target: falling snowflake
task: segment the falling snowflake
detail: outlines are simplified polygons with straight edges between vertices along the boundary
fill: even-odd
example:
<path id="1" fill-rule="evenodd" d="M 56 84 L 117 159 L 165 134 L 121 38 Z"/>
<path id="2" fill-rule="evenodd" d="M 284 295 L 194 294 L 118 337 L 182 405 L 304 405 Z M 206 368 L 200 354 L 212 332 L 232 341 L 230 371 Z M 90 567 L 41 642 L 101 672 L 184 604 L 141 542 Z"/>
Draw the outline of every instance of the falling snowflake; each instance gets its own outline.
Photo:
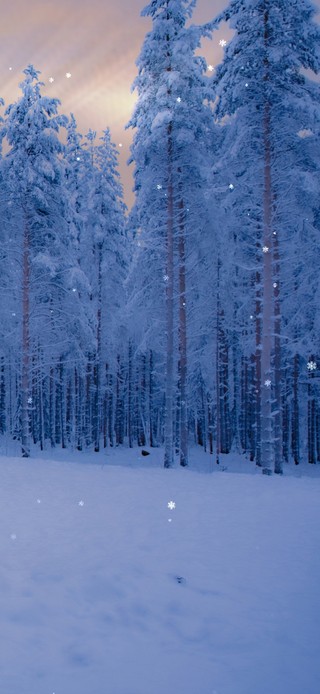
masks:
<path id="1" fill-rule="evenodd" d="M 222 47 L 225 47 L 227 43 L 226 40 L 222 39 L 219 41 L 219 45 Z"/>
<path id="2" fill-rule="evenodd" d="M 263 246 L 262 251 L 263 249 L 263 253 L 267 253 L 269 251 L 269 247 L 265 246 Z"/>
<path id="3" fill-rule="evenodd" d="M 177 97 L 177 99 L 176 99 L 179 104 L 181 101 L 181 97 Z"/>
<path id="4" fill-rule="evenodd" d="M 27 398 L 29 399 L 27 400 L 28 404 L 32 404 L 33 400 L 31 396 Z"/>
<path id="5" fill-rule="evenodd" d="M 275 281 L 273 284 L 273 288 L 276 288 L 277 287 L 277 283 Z"/>
<path id="6" fill-rule="evenodd" d="M 50 77 L 49 80 L 50 83 L 53 83 L 54 82 L 54 78 L 52 77 Z"/>
<path id="7" fill-rule="evenodd" d="M 119 144 L 120 149 L 123 145 L 122 143 L 119 143 Z"/>
<path id="8" fill-rule="evenodd" d="M 82 507 L 83 505 L 84 507 L 84 501 L 82 500 L 80 500 L 78 504 L 78 505 Z"/>
<path id="9" fill-rule="evenodd" d="M 72 292 L 76 292 L 77 291 L 76 288 L 72 288 Z"/>
<path id="10" fill-rule="evenodd" d="M 12 535 L 10 536 L 12 540 L 15 540 L 17 538 L 16 534 L 12 533 L 14 534 L 10 534 Z"/>
<path id="11" fill-rule="evenodd" d="M 313 371 L 316 370 L 317 366 L 316 362 L 314 361 L 309 361 L 307 364 L 307 368 L 309 371 Z"/>
<path id="12" fill-rule="evenodd" d="M 171 517 L 169 520 L 168 518 L 168 522 L 172 522 L 172 521 Z"/>
<path id="13" fill-rule="evenodd" d="M 208 65 L 207 69 L 209 69 L 207 70 L 211 72 L 214 71 L 214 68 L 210 63 L 210 65 Z"/>
<path id="14" fill-rule="evenodd" d="M 253 315 L 250 315 L 250 319 L 253 319 Z"/>
<path id="15" fill-rule="evenodd" d="M 11 67 L 9 67 L 9 71 L 12 71 L 14 69 Z"/>
<path id="16" fill-rule="evenodd" d="M 76 158 L 77 161 L 80 161 L 81 159 L 78 155 Z"/>
<path id="17" fill-rule="evenodd" d="M 231 183 L 232 184 L 228 184 L 230 185 L 228 186 L 230 190 L 233 190 L 234 189 L 234 185 Z"/>
<path id="18" fill-rule="evenodd" d="M 37 499 L 37 503 L 40 504 L 41 502 L 41 500 L 39 499 Z"/>
<path id="19" fill-rule="evenodd" d="M 266 387 L 270 387 L 271 385 L 271 381 L 270 379 L 266 379 L 264 383 L 264 384 Z"/>
<path id="20" fill-rule="evenodd" d="M 164 275 L 163 278 L 164 281 L 167 282 L 169 278 L 169 276 L 168 275 Z"/>
<path id="21" fill-rule="evenodd" d="M 245 87 L 248 87 L 250 85 L 247 83 L 245 83 Z"/>
<path id="22" fill-rule="evenodd" d="M 158 189 L 156 190 L 161 190 L 162 189 L 162 185 L 161 184 L 157 184 L 156 188 Z"/>
<path id="23" fill-rule="evenodd" d="M 175 509 L 176 505 L 174 501 L 169 501 L 168 504 L 168 508 L 171 510 Z"/>
<path id="24" fill-rule="evenodd" d="M 71 78 L 71 73 L 69 72 L 68 71 L 65 75 L 67 79 Z"/>

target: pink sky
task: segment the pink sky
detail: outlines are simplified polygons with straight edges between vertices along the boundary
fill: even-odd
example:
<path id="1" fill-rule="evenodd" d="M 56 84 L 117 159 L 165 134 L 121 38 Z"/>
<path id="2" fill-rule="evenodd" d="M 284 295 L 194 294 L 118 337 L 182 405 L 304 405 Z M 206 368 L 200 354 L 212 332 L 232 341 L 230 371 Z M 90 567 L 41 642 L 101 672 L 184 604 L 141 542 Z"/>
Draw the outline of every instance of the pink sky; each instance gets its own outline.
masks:
<path id="1" fill-rule="evenodd" d="M 90 127 L 99 133 L 109 125 L 114 143 L 124 145 L 120 149 L 120 165 L 128 203 L 132 202 L 130 191 L 132 181 L 125 165 L 129 152 L 129 146 L 132 133 L 123 129 L 129 119 L 136 96 L 129 91 L 136 74 L 135 61 L 140 51 L 143 39 L 150 26 L 149 20 L 140 16 L 141 9 L 146 5 L 145 0 L 22 0 L 11 0 L 2 4 L 0 28 L 1 52 L 0 66 L 1 76 L 0 94 L 7 104 L 19 97 L 18 83 L 23 79 L 22 71 L 29 62 L 42 72 L 41 79 L 46 83 L 45 92 L 61 100 L 61 112 L 68 114 L 73 111 L 81 132 L 87 132 Z M 227 0 L 199 0 L 193 21 L 198 22 L 209 20 L 227 4 Z M 207 42 L 204 50 L 207 60 L 214 63 L 222 59 L 222 50 L 219 46 L 219 39 L 225 36 L 227 40 L 231 33 L 223 29 L 214 34 L 212 42 Z M 69 79 L 65 76 L 67 72 L 72 73 Z M 54 82 L 49 83 L 49 77 L 54 77 Z"/>

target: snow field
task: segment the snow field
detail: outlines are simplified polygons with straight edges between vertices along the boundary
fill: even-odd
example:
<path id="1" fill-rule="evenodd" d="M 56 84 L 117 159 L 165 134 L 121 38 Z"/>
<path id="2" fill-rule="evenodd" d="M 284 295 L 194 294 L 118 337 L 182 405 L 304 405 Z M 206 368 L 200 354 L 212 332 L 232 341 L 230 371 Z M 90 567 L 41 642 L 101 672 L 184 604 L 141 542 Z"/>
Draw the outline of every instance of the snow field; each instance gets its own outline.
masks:
<path id="1" fill-rule="evenodd" d="M 248 474 L 222 472 L 209 475 L 190 470 L 162 470 L 160 450 L 142 464 L 137 451 L 118 450 L 104 458 L 105 466 L 91 464 L 92 456 L 84 454 L 78 463 L 67 452 L 65 460 L 1 458 L 0 513 L 1 561 L 0 578 L 0 692 L 8 694 L 319 694 L 320 669 L 318 655 L 319 625 L 320 532 L 319 477 L 270 477 L 250 473 L 253 468 L 244 462 Z M 166 506 L 173 499 L 177 508 L 171 510 Z"/>

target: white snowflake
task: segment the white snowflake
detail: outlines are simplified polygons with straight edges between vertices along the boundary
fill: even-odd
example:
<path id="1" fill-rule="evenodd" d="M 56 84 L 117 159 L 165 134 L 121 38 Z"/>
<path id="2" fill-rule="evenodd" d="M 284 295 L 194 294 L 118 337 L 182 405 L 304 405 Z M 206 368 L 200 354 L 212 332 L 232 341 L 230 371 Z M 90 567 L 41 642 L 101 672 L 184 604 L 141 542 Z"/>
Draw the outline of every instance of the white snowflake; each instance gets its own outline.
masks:
<path id="1" fill-rule="evenodd" d="M 77 291 L 76 288 L 72 288 L 72 292 L 76 293 L 75 292 Z"/>
<path id="2" fill-rule="evenodd" d="M 209 69 L 207 70 L 211 72 L 214 71 L 214 68 L 210 63 L 210 65 L 208 65 L 207 69 Z"/>
<path id="3" fill-rule="evenodd" d="M 226 40 L 222 39 L 219 41 L 219 45 L 222 47 L 225 47 L 227 43 Z"/>
<path id="4" fill-rule="evenodd" d="M 71 76 L 72 76 L 70 72 L 66 72 L 65 76 L 66 76 L 67 79 L 71 78 Z"/>
<path id="5" fill-rule="evenodd" d="M 52 76 L 49 78 L 49 82 L 52 83 L 54 82 L 54 78 Z"/>
<path id="6" fill-rule="evenodd" d="M 161 190 L 162 189 L 162 185 L 161 184 L 157 184 L 156 188 L 158 189 L 156 190 Z"/>
<path id="7" fill-rule="evenodd" d="M 81 159 L 78 155 L 76 158 L 77 161 L 80 161 Z"/>
<path id="8" fill-rule="evenodd" d="M 164 281 L 167 282 L 169 278 L 169 276 L 168 275 L 164 275 L 163 278 Z"/>
<path id="9" fill-rule="evenodd" d="M 234 189 L 234 185 L 231 183 L 232 184 L 228 184 L 230 185 L 228 186 L 230 190 L 233 190 Z"/>
<path id="10" fill-rule="evenodd" d="M 15 540 L 17 538 L 16 534 L 12 533 L 14 534 L 10 534 L 12 535 L 10 536 L 12 540 Z"/>
<path id="11" fill-rule="evenodd" d="M 179 97 L 176 99 L 179 104 L 181 101 L 181 97 Z"/>
<path id="12" fill-rule="evenodd" d="M 80 500 L 78 504 L 78 505 L 82 507 L 83 505 L 84 507 L 84 501 L 82 500 Z"/>
<path id="13" fill-rule="evenodd" d="M 277 287 L 277 283 L 275 281 L 273 284 L 273 288 L 276 288 Z"/>
<path id="14" fill-rule="evenodd" d="M 9 71 L 12 71 L 14 69 L 11 67 L 9 67 Z"/>
<path id="15" fill-rule="evenodd" d="M 120 149 L 123 145 L 122 143 L 119 143 L 119 144 Z"/>
<path id="16" fill-rule="evenodd" d="M 172 519 L 170 518 L 169 517 L 168 522 L 172 522 Z"/>
<path id="17" fill-rule="evenodd" d="M 168 504 L 168 508 L 171 510 L 175 509 L 176 505 L 174 501 L 169 501 Z"/>
<path id="18" fill-rule="evenodd" d="M 27 400 L 28 404 L 32 404 L 33 400 L 31 396 L 27 398 L 29 399 Z"/>
<path id="19" fill-rule="evenodd" d="M 41 501 L 38 497 L 37 502 L 39 505 L 41 502 Z"/>
<path id="20" fill-rule="evenodd" d="M 265 246 L 263 246 L 262 251 L 263 249 L 263 253 L 267 253 L 269 251 L 269 247 Z"/>
<path id="21" fill-rule="evenodd" d="M 270 387 L 271 385 L 271 381 L 270 379 L 266 379 L 264 383 L 264 384 L 266 387 Z"/>
<path id="22" fill-rule="evenodd" d="M 248 87 L 250 85 L 247 83 L 245 83 L 245 87 Z"/>
<path id="23" fill-rule="evenodd" d="M 316 362 L 314 361 L 309 361 L 307 364 L 307 368 L 309 371 L 313 371 L 316 370 L 317 366 Z"/>

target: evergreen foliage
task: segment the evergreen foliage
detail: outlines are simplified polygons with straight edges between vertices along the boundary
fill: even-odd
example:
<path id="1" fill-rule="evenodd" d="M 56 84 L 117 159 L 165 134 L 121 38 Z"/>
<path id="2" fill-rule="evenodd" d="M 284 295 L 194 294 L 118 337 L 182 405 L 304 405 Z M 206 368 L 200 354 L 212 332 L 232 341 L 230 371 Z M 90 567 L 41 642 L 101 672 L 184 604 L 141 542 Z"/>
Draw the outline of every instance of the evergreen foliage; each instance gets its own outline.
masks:
<path id="1" fill-rule="evenodd" d="M 76 120 L 59 114 L 59 100 L 44 96 L 40 73 L 30 64 L 24 72 L 20 99 L 7 107 L 0 129 L 5 151 L 0 160 L 1 269 L 0 328 L 0 434 L 19 440 L 23 457 L 29 457 L 32 445 L 99 449 L 117 445 L 141 446 L 143 457 L 155 446 L 164 446 L 164 467 L 187 466 L 190 442 L 205 448 L 220 465 L 221 455 L 236 451 L 249 457 L 267 475 L 282 472 L 285 463 L 320 462 L 320 368 L 319 141 L 319 84 L 313 77 L 320 69 L 319 30 L 313 6 L 306 0 L 289 4 L 283 0 L 234 0 L 211 22 L 201 27 L 191 24 L 195 0 L 152 0 L 141 13 L 152 22 L 137 62 L 138 74 L 133 86 L 138 98 L 128 126 L 134 130 L 130 161 L 134 166 L 135 203 L 128 217 L 118 169 L 118 154 L 107 128 L 99 139 L 92 129 L 84 137 L 78 132 Z M 234 33 L 212 77 L 206 76 L 207 62 L 198 54 L 202 39 L 210 37 L 226 21 Z"/>

